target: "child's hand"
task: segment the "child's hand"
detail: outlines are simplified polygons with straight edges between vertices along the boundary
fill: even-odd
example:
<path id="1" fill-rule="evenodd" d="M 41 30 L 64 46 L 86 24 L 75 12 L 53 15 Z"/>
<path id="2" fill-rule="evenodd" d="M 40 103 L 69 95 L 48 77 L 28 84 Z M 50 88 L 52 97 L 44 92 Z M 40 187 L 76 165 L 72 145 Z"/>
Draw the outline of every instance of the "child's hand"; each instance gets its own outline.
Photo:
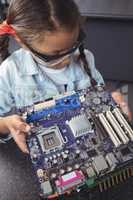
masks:
<path id="1" fill-rule="evenodd" d="M 132 118 L 132 115 L 127 102 L 125 100 L 123 96 L 120 92 L 116 91 L 114 92 L 112 92 L 112 96 L 115 101 L 119 106 L 120 104 L 120 106 L 122 110 L 128 117 L 131 122 Z"/>
<path id="2" fill-rule="evenodd" d="M 10 132 L 14 139 L 16 143 L 19 147 L 24 153 L 29 153 L 26 143 L 26 135 L 29 131 L 30 130 L 30 126 L 25 122 L 24 121 L 20 116 L 16 115 L 11 115 L 13 116 L 5 117 L 4 116 L 3 121 L 6 128 L 8 132 Z"/>

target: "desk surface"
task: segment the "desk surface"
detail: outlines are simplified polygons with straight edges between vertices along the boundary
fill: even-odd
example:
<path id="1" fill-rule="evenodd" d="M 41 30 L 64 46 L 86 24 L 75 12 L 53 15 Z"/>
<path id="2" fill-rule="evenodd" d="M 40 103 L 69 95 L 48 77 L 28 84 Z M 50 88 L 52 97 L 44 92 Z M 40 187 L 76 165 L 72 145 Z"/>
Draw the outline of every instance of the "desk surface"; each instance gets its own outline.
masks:
<path id="1" fill-rule="evenodd" d="M 35 176 L 33 172 L 33 171 L 30 160 L 28 156 L 20 152 L 20 151 L 14 143 L 15 142 L 10 142 L 7 144 L 0 144 L 0 200 L 38 200 L 38 189 Z M 78 194 L 78 196 L 72 196 L 71 198 L 67 198 L 65 199 L 69 200 L 101 200 L 133 200 L 133 178 L 131 178 L 128 182 L 120 185 L 112 189 L 111 189 L 104 193 L 94 192 L 90 194 L 84 193 Z"/>
<path id="2" fill-rule="evenodd" d="M 36 199 L 38 192 L 37 188 L 36 181 L 31 164 L 28 156 L 20 152 L 20 151 L 17 147 L 13 142 L 9 142 L 8 144 L 0 144 L 0 200 L 36 200 Z"/>

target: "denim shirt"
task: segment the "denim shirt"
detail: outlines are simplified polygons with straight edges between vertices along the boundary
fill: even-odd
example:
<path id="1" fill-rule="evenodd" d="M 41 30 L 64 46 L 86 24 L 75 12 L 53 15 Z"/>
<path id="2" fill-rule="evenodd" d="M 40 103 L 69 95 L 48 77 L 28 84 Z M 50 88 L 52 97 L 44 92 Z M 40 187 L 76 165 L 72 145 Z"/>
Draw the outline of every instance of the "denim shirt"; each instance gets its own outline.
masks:
<path id="1" fill-rule="evenodd" d="M 3 116 L 12 111 L 13 108 L 20 108 L 31 105 L 36 102 L 42 101 L 58 94 L 59 93 L 58 88 L 54 82 L 48 77 L 46 73 L 42 73 L 42 72 L 38 64 L 34 60 L 30 52 L 24 49 L 20 49 L 15 52 L 2 63 L 0 67 L 0 116 Z M 76 90 L 83 89 L 91 85 L 90 79 L 84 70 L 81 61 L 77 62 L 74 57 L 71 58 L 71 62 L 69 66 L 66 70 L 66 76 L 68 77 L 67 90 L 70 91 Z M 89 50 L 85 50 L 86 57 L 91 71 L 92 77 L 96 80 L 98 84 L 103 84 L 104 82 L 102 77 L 95 67 L 94 58 L 93 54 Z"/>

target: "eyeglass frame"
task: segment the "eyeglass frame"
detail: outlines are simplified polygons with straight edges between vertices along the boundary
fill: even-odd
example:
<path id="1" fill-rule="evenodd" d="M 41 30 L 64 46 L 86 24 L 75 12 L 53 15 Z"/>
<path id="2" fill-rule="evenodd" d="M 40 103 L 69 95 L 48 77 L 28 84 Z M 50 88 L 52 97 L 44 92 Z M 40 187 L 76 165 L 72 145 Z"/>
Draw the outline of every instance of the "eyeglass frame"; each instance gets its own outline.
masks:
<path id="1" fill-rule="evenodd" d="M 60 59 L 68 55 L 70 55 L 76 51 L 83 43 L 83 39 L 84 40 L 86 36 L 85 32 L 81 29 L 79 33 L 79 36 L 76 43 L 71 49 L 66 52 L 59 55 L 48 55 L 40 53 L 28 45 L 27 46 L 32 53 L 37 57 L 47 63 L 52 61 Z"/>

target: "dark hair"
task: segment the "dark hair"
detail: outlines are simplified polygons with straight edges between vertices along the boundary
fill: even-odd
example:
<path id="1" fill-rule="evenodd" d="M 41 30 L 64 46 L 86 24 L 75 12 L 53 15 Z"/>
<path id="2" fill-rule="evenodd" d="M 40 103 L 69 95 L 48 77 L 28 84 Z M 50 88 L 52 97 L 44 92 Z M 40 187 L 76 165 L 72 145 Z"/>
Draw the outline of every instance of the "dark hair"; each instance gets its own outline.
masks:
<path id="1" fill-rule="evenodd" d="M 49 31 L 53 32 L 58 30 L 59 28 L 63 28 L 70 31 L 75 28 L 76 25 L 80 23 L 80 14 L 76 5 L 73 0 L 11 0 L 11 2 L 8 10 L 7 19 L 7 23 L 13 26 L 13 27 L 18 35 L 22 40 L 24 42 L 29 45 L 33 42 L 31 41 L 36 40 L 41 38 L 41 33 L 42 35 L 46 32 L 44 31 Z"/>
<path id="2" fill-rule="evenodd" d="M 15 29 L 16 33 L 24 43 L 30 46 L 31 46 L 33 40 L 40 40 L 42 35 L 47 31 L 51 31 L 52 32 L 56 31 L 61 28 L 65 29 L 68 31 L 72 31 L 76 26 L 81 24 L 80 23 L 81 17 L 77 6 L 74 1 L 75 0 L 11 0 L 7 15 L 7 23 L 13 27 Z M 88 68 L 87 72 L 88 74 L 89 68 L 87 61 L 86 63 L 86 58 L 84 53 L 84 49 L 83 49 L 81 50 L 80 51 L 81 55 L 81 59 L 85 65 L 85 69 Z M 89 71 L 89 76 L 91 76 L 91 74 Z"/>
<path id="3" fill-rule="evenodd" d="M 0 37 L 0 63 L 7 57 L 9 56 L 8 47 L 8 45 L 9 39 L 7 35 L 2 36 L 4 37 Z M 7 2 L 8 1 L 1 2 L 0 0 L 0 24 L 6 17 L 6 12 L 5 14 L 8 5 Z"/>

